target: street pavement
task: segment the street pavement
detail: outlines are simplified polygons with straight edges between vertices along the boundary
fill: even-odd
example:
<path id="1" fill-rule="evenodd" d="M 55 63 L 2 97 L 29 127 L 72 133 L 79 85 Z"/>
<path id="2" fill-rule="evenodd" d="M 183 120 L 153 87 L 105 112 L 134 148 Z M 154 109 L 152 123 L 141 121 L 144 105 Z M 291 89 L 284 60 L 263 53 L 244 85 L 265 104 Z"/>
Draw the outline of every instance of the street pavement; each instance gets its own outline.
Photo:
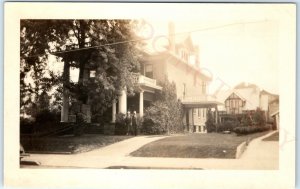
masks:
<path id="1" fill-rule="evenodd" d="M 68 155 L 62 154 L 33 154 L 23 159 L 27 161 L 37 161 L 42 164 L 39 166 L 23 166 L 21 167 L 40 168 L 117 168 L 140 168 L 145 169 L 152 168 L 150 169 L 160 168 L 169 169 L 173 168 L 180 169 L 203 169 L 218 170 L 222 169 L 237 170 L 244 170 L 242 169 L 251 170 L 271 170 L 278 169 L 279 165 L 279 145 L 278 141 L 262 141 L 262 139 L 269 136 L 275 132 L 272 132 L 264 136 L 251 141 L 246 150 L 239 159 L 226 159 L 204 158 L 167 158 L 145 157 L 135 157 L 129 156 L 130 153 L 138 149 L 148 143 L 167 137 L 168 136 L 138 136 L 119 142 L 88 152 L 77 154 L 72 154 Z"/>

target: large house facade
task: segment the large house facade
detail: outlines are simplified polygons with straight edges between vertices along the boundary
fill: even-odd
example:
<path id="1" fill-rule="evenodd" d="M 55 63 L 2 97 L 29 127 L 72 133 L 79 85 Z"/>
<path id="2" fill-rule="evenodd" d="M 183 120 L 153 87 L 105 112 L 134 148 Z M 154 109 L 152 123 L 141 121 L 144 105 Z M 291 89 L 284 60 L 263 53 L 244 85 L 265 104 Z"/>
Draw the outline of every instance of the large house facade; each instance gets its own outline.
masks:
<path id="1" fill-rule="evenodd" d="M 215 101 L 208 101 L 207 88 L 211 79 L 201 72 L 199 61 L 199 48 L 193 44 L 190 34 L 180 40 L 176 39 L 175 34 L 175 25 L 169 22 L 169 44 L 164 51 L 156 52 L 144 52 L 140 73 L 136 74 L 136 91 L 134 96 L 127 96 L 126 90 L 123 91 L 118 100 L 118 102 L 113 103 L 112 114 L 112 122 L 115 122 L 115 117 L 116 113 L 125 113 L 128 111 L 136 111 L 140 118 L 144 113 L 144 109 L 150 105 L 155 99 L 155 93 L 163 88 L 158 84 L 167 81 L 174 82 L 176 86 L 176 93 L 178 98 L 182 103 L 185 111 L 182 123 L 188 131 L 206 133 L 205 123 L 207 118 L 207 113 L 209 108 L 216 108 L 217 105 Z"/>
<path id="2" fill-rule="evenodd" d="M 215 108 L 215 118 L 217 115 L 217 105 L 220 104 L 213 99 L 211 101 L 207 93 L 207 89 L 211 79 L 200 71 L 199 50 L 198 46 L 194 45 L 190 34 L 178 40 L 175 36 L 175 27 L 173 23 L 169 23 L 168 27 L 169 31 L 168 37 L 169 43 L 163 51 L 143 51 L 143 55 L 142 59 L 140 72 L 134 74 L 135 86 L 134 95 L 128 95 L 126 89 L 122 91 L 117 100 L 113 101 L 111 109 L 111 122 L 116 123 L 116 114 L 121 113 L 125 114 L 129 111 L 131 112 L 136 111 L 139 117 L 143 117 L 145 108 L 149 107 L 154 100 L 155 102 L 155 93 L 159 92 L 163 88 L 158 84 L 167 81 L 175 83 L 177 97 L 182 103 L 184 110 L 184 116 L 182 122 L 187 131 L 205 133 L 207 132 L 205 125 L 208 109 Z"/>

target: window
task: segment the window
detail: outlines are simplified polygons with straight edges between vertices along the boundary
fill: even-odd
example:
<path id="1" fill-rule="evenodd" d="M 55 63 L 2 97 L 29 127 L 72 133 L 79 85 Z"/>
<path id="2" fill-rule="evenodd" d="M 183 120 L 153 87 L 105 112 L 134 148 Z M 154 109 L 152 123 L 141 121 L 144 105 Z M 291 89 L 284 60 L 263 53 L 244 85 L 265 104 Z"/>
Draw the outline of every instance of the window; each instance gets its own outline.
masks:
<path id="1" fill-rule="evenodd" d="M 198 108 L 198 117 L 202 116 L 201 115 L 201 114 L 200 110 L 202 109 Z"/>
<path id="2" fill-rule="evenodd" d="M 153 65 L 146 65 L 145 68 L 145 76 L 151 78 L 153 78 Z"/>
<path id="3" fill-rule="evenodd" d="M 186 93 L 186 85 L 187 84 L 183 83 L 183 97 L 185 97 Z"/>
<path id="4" fill-rule="evenodd" d="M 95 70 L 91 70 L 90 73 L 90 78 L 94 78 L 96 75 L 96 71 Z"/>

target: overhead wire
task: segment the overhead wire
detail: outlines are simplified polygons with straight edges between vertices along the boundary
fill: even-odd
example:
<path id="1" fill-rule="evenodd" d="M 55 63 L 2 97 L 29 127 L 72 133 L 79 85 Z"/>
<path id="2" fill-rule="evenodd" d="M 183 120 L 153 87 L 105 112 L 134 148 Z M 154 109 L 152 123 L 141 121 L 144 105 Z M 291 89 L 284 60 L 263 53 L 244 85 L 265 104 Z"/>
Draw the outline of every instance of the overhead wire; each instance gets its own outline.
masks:
<path id="1" fill-rule="evenodd" d="M 111 46 L 123 44 L 128 43 L 144 41 L 149 40 L 152 38 L 156 37 L 158 36 L 153 36 L 149 38 L 145 38 L 130 40 L 120 41 L 118 42 L 108 43 L 100 45 L 87 47 L 78 48 L 69 50 L 58 51 L 54 52 L 48 52 L 51 54 L 55 54 L 53 55 L 66 53 L 70 52 L 73 52 L 91 49 L 94 49 L 106 46 Z M 177 33 L 169 35 L 167 36 L 175 36 L 179 35 L 188 34 L 192 33 L 205 31 L 218 29 L 233 26 L 238 25 L 253 24 L 262 22 L 266 22 L 268 20 L 260 20 L 258 21 L 240 22 L 238 22 L 227 24 L 217 26 L 213 26 L 205 28 L 188 31 Z M 45 53 L 41 54 L 40 54 L 23 57 L 26 58 L 35 57 L 47 54 Z"/>

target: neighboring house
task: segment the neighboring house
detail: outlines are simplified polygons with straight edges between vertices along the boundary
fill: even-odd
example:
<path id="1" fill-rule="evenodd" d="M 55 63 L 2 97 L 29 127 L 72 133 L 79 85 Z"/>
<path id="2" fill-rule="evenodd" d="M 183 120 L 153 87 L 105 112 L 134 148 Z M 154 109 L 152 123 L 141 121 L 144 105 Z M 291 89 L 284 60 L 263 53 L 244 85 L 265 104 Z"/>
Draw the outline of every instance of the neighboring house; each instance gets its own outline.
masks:
<path id="1" fill-rule="evenodd" d="M 266 119 L 269 120 L 270 118 L 269 103 L 274 99 L 278 98 L 278 95 L 272 94 L 265 90 L 261 90 L 257 85 L 253 84 L 242 83 L 237 85 L 233 90 L 222 91 L 217 94 L 217 99 L 225 104 L 219 107 L 220 113 L 221 114 L 220 118 L 222 122 L 233 115 L 240 116 L 249 112 L 254 112 L 258 108 L 265 112 Z"/>
<path id="2" fill-rule="evenodd" d="M 269 103 L 269 114 L 270 116 L 273 120 L 273 124 L 275 124 L 277 129 L 279 130 L 280 127 L 279 122 L 280 124 L 279 118 L 280 114 L 279 116 L 279 98 L 276 98 L 270 102 Z"/>

